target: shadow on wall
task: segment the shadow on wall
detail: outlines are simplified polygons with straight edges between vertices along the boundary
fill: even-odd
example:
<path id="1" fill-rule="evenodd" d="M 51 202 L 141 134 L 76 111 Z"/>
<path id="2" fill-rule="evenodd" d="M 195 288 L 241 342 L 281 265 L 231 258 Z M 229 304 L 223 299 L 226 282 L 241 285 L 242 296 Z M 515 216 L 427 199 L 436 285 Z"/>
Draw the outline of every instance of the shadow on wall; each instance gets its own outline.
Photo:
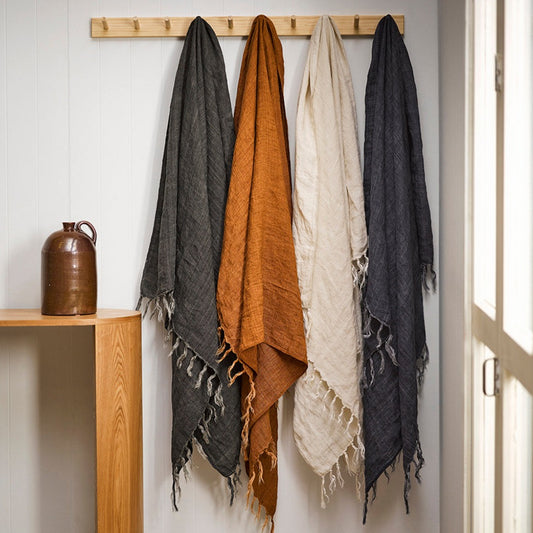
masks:
<path id="1" fill-rule="evenodd" d="M 60 533 L 74 531 L 78 533 L 93 533 L 95 529 L 95 465 L 94 370 L 92 328 L 16 328 L 2 328 L 0 345 L 1 397 L 7 399 L 0 404 L 1 437 L 7 440 L 0 445 L 0 464 L 5 464 L 0 485 L 0 497 L 7 502 L 7 511 L 0 516 L 0 531 L 23 531 L 29 533 Z"/>
<path id="2" fill-rule="evenodd" d="M 96 510 L 95 495 L 96 491 L 95 450 L 94 337 L 92 328 L 84 327 L 70 328 L 40 328 L 31 334 L 37 338 L 38 346 L 35 355 L 38 365 L 39 469 L 39 529 L 42 533 L 49 532 L 75 531 L 79 533 L 90 533 L 94 531 Z"/>

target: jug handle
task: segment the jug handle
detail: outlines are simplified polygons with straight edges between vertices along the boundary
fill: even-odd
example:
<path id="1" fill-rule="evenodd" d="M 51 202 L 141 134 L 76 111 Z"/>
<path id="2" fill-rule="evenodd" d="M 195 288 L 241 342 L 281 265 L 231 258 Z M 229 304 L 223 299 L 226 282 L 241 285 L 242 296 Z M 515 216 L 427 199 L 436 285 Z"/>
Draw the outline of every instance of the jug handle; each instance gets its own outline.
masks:
<path id="1" fill-rule="evenodd" d="M 96 245 L 97 235 L 97 233 L 94 227 L 90 222 L 86 221 L 80 221 L 76 223 L 75 228 L 74 226 L 75 231 L 78 231 L 86 235 L 91 239 L 94 244 L 95 245 Z M 92 236 L 88 235 L 88 233 L 82 230 L 80 226 L 84 225 L 88 226 L 91 230 L 92 234 Z"/>

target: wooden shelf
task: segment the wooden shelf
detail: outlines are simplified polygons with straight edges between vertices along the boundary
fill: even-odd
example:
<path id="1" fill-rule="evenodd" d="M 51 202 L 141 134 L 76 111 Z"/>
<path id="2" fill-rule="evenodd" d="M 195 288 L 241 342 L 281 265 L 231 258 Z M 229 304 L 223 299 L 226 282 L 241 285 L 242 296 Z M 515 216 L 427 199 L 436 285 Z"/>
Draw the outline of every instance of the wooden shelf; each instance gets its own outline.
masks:
<path id="1" fill-rule="evenodd" d="M 100 17 L 91 19 L 91 37 L 96 38 L 129 38 L 168 37 L 184 37 L 194 17 L 133 17 L 111 18 Z M 342 35 L 351 36 L 370 36 L 374 34 L 378 23 L 384 15 L 352 15 L 331 15 Z M 229 37 L 244 37 L 248 35 L 255 16 L 238 16 L 232 17 L 216 16 L 214 17 L 204 17 L 218 36 Z M 320 16 L 275 16 L 269 17 L 274 24 L 279 36 L 310 36 Z M 402 35 L 404 31 L 404 15 L 392 15 L 396 22 Z"/>
<path id="2" fill-rule="evenodd" d="M 93 326 L 99 324 L 125 322 L 141 315 L 138 311 L 133 311 L 113 309 L 98 309 L 96 314 L 86 315 L 60 316 L 42 315 L 39 309 L 0 309 L 0 327 L 23 327 L 32 326 L 36 327 L 51 326 Z"/>
<path id="3" fill-rule="evenodd" d="M 94 329 L 96 440 L 96 530 L 100 533 L 143 533 L 142 449 L 142 378 L 141 355 L 141 314 L 136 311 L 109 309 L 99 309 L 95 315 L 61 316 L 43 316 L 38 309 L 1 309 L 0 314 L 0 327 L 50 327 L 88 326 Z"/>

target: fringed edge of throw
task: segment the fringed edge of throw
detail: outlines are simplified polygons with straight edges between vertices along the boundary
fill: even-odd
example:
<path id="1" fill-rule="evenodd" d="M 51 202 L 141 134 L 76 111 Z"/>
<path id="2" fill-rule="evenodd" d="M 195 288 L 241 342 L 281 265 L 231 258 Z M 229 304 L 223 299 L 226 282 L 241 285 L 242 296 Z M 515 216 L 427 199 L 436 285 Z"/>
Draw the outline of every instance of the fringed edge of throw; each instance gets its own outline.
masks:
<path id="1" fill-rule="evenodd" d="M 346 470 L 350 476 L 355 477 L 356 485 L 356 495 L 360 501 L 364 490 L 364 477 L 362 472 L 354 472 L 350 469 L 349 464 L 350 460 L 348 455 L 351 453 L 358 457 L 357 461 L 364 461 L 364 449 L 362 450 L 352 442 L 339 457 L 332 467 L 330 471 L 325 474 L 320 476 L 321 480 L 321 508 L 325 509 L 337 487 L 344 488 L 344 479 L 342 475 L 341 463 L 344 461 Z"/>
<path id="2" fill-rule="evenodd" d="M 191 346 L 172 329 L 172 314 L 175 308 L 175 302 L 172 291 L 168 291 L 159 295 L 154 298 L 149 298 L 141 295 L 138 301 L 136 309 L 141 311 L 143 318 L 152 306 L 152 311 L 150 315 L 151 320 L 156 314 L 159 321 L 163 323 L 167 332 L 167 340 L 172 340 L 172 347 L 168 355 L 170 357 L 179 349 L 180 345 L 183 346 L 181 353 L 176 362 L 178 368 L 180 368 L 189 353 L 192 354 L 187 370 L 188 376 L 192 378 L 192 370 L 196 360 L 200 361 L 203 365 L 196 379 L 195 388 L 199 389 L 206 373 L 210 374 L 206 380 L 209 399 L 213 399 L 215 404 L 220 410 L 222 415 L 224 415 L 225 408 L 222 395 L 222 385 L 214 369 L 209 366 L 195 351 Z M 212 417 L 217 418 L 216 408 L 210 404 L 206 411 L 210 411 L 205 426 L 207 435 L 207 426 Z M 214 388 L 214 381 L 218 381 L 218 385 Z M 205 414 L 202 422 L 207 419 Z"/>
<path id="3" fill-rule="evenodd" d="M 273 529 L 273 517 L 267 513 L 266 508 L 260 503 L 259 499 L 255 494 L 253 488 L 253 484 L 257 477 L 259 483 L 264 483 L 263 474 L 264 471 L 261 457 L 265 455 L 270 459 L 270 470 L 276 468 L 277 464 L 277 455 L 274 444 L 270 443 L 268 448 L 264 450 L 257 456 L 257 460 L 254 462 L 248 483 L 247 494 L 246 507 L 250 509 L 255 516 L 256 520 L 259 521 L 263 512 L 265 517 L 263 523 L 261 531 L 263 532 L 268 525 Z"/>
<path id="4" fill-rule="evenodd" d="M 378 345 L 365 361 L 363 366 L 362 379 L 362 387 L 365 389 L 372 387 L 375 379 L 375 365 L 374 360 L 376 355 L 380 357 L 380 362 L 378 374 L 383 373 L 385 366 L 385 356 L 387 355 L 395 366 L 399 366 L 392 343 L 393 336 L 389 325 L 371 313 L 367 305 L 363 305 L 363 337 L 368 338 L 373 335 L 376 336 Z M 372 319 L 380 325 L 376 330 L 372 330 Z"/>
<path id="5" fill-rule="evenodd" d="M 226 477 L 227 482 L 231 497 L 230 500 L 230 506 L 233 505 L 235 496 L 239 488 L 242 484 L 240 477 L 241 473 L 241 467 L 239 462 L 237 467 L 231 475 Z"/>
<path id="6" fill-rule="evenodd" d="M 184 452 L 181 456 L 178 462 L 172 465 L 172 488 L 171 499 L 174 511 L 180 511 L 177 504 L 181 498 L 181 482 L 180 480 L 182 471 L 186 481 L 190 480 L 190 459 L 191 459 L 193 450 L 192 445 L 192 439 L 184 446 Z"/>
<path id="7" fill-rule="evenodd" d="M 429 361 L 429 351 L 428 347 L 425 342 L 421 351 L 416 360 L 416 372 L 418 388 L 418 392 L 420 392 L 423 382 L 425 374 Z"/>
<path id="8" fill-rule="evenodd" d="M 244 401 L 243 414 L 241 418 L 243 425 L 241 433 L 241 449 L 244 461 L 249 461 L 249 444 L 250 424 L 253 411 L 252 403 L 256 396 L 256 390 L 253 378 L 253 372 L 241 363 L 234 348 L 225 335 L 223 327 L 219 326 L 218 330 L 219 334 L 219 343 L 220 347 L 217 353 L 219 363 L 227 357 L 233 356 L 234 360 L 228 369 L 228 377 L 231 385 L 240 377 L 245 374 L 249 377 L 250 391 Z M 261 531 L 263 532 L 270 524 L 270 529 L 273 530 L 273 517 L 268 514 L 265 507 L 261 505 L 253 490 L 253 484 L 257 476 L 260 483 L 263 482 L 263 466 L 261 460 L 262 455 L 267 455 L 271 462 L 271 469 L 275 468 L 277 464 L 277 456 L 274 443 L 270 443 L 269 447 L 262 451 L 253 465 L 251 474 L 248 483 L 246 507 L 250 509 L 253 514 L 255 514 L 256 520 L 260 519 L 262 512 L 265 516 Z M 253 509 L 257 504 L 257 510 Z"/>
<path id="9" fill-rule="evenodd" d="M 204 459 L 208 460 L 207 456 L 200 442 L 193 436 L 184 449 L 184 453 L 180 458 L 178 463 L 173 465 L 172 469 L 173 473 L 172 489 L 171 498 L 174 511 L 180 511 L 177 504 L 181 498 L 181 476 L 182 472 L 186 482 L 190 479 L 191 475 L 190 467 L 193 450 L 193 442 L 200 454 Z M 223 476 L 226 480 L 230 494 L 230 506 L 234 504 L 235 497 L 239 487 L 242 483 L 240 478 L 241 472 L 241 467 L 239 462 L 234 471 L 228 476 Z"/>
<path id="10" fill-rule="evenodd" d="M 331 415 L 330 419 L 341 424 L 343 423 L 343 416 L 349 413 L 349 418 L 342 427 L 347 433 L 352 424 L 356 424 L 354 439 L 339 456 L 329 471 L 321 476 L 321 507 L 326 508 L 329 498 L 335 491 L 338 485 L 342 488 L 344 484 L 344 480 L 342 476 L 340 463 L 344 457 L 346 469 L 350 475 L 355 476 L 357 497 L 361 498 L 363 491 L 363 469 L 365 453 L 362 422 L 360 415 L 345 405 L 342 399 L 322 376 L 319 370 L 315 367 L 313 362 L 308 360 L 308 369 L 303 379 L 305 383 L 312 383 L 317 379 L 324 383 L 327 389 L 323 395 L 315 394 L 313 399 L 323 402 L 323 410 L 330 412 L 336 408 L 338 415 Z M 354 454 L 355 462 L 359 465 L 359 469 L 355 472 L 350 469 L 349 452 Z"/>
<path id="11" fill-rule="evenodd" d="M 363 288 L 366 282 L 369 262 L 367 254 L 367 249 L 361 256 L 356 259 L 352 261 L 352 277 L 354 286 L 358 288 L 360 292 L 360 297 L 361 297 Z"/>
<path id="12" fill-rule="evenodd" d="M 226 337 L 222 326 L 218 327 L 219 336 L 219 350 L 217 351 L 218 361 L 221 362 L 227 357 L 233 356 L 234 360 L 228 369 L 228 377 L 230 386 L 240 377 L 245 374 L 249 377 L 250 391 L 244 401 L 243 413 L 241 417 L 243 424 L 241 435 L 241 449 L 243 454 L 244 460 L 248 460 L 248 450 L 250 426 L 250 422 L 253 411 L 252 403 L 256 395 L 255 384 L 253 378 L 252 371 L 243 365 L 239 359 L 234 348 Z"/>
<path id="13" fill-rule="evenodd" d="M 141 311 L 143 319 L 151 308 L 150 320 L 157 314 L 158 320 L 162 323 L 167 331 L 167 341 L 172 341 L 172 347 L 168 355 L 170 357 L 181 348 L 181 352 L 176 360 L 176 368 L 181 368 L 187 356 L 191 356 L 186 371 L 188 377 L 195 380 L 194 388 L 199 389 L 205 380 L 209 400 L 207 407 L 197 427 L 206 443 L 211 439 L 210 424 L 218 419 L 219 413 L 222 417 L 225 411 L 225 407 L 222 394 L 223 385 L 217 375 L 215 370 L 203 360 L 187 342 L 172 330 L 172 314 L 175 308 L 175 303 L 172 290 L 152 298 L 140 296 L 136 308 Z M 194 442 L 202 455 L 206 457 L 204 450 L 194 435 L 185 447 L 184 451 L 177 464 L 172 465 L 173 478 L 172 489 L 172 500 L 174 510 L 178 510 L 177 502 L 181 498 L 180 472 L 183 471 L 186 481 L 191 476 L 188 467 L 192 452 L 192 442 Z M 238 486 L 240 473 L 240 465 L 230 476 L 226 476 L 230 493 L 230 505 L 233 503 Z M 193 370 L 196 360 L 201 364 L 201 368 L 194 377 Z"/>
<path id="14" fill-rule="evenodd" d="M 365 362 L 361 381 L 363 389 L 368 389 L 373 385 L 375 378 L 375 364 L 374 359 L 377 353 L 380 357 L 380 365 L 378 370 L 378 374 L 382 373 L 384 369 L 385 359 L 385 352 L 395 366 L 399 366 L 394 349 L 391 344 L 393 337 L 390 326 L 379 319 L 369 311 L 366 305 L 363 308 L 363 337 L 368 338 L 373 334 L 377 336 L 378 345 L 373 352 Z M 429 349 L 425 342 L 422 348 L 416 359 L 416 375 L 419 393 L 422 386 L 426 369 L 429 362 Z M 372 330 L 371 320 L 375 320 L 379 325 L 378 330 Z M 388 334 L 386 338 L 383 337 L 383 331 Z M 368 378 L 370 373 L 370 381 Z"/>
<path id="15" fill-rule="evenodd" d="M 199 356 L 195 352 L 185 341 L 177 336 L 171 352 L 170 356 L 182 346 L 181 352 L 176 361 L 176 366 L 181 369 L 188 355 L 192 355 L 186 369 L 187 375 L 192 378 L 195 360 L 204 364 L 195 377 L 195 388 L 199 389 L 203 381 L 205 380 L 209 402 L 202 418 L 197 427 L 206 443 L 210 441 L 211 437 L 210 428 L 211 422 L 218 420 L 218 415 L 223 416 L 225 411 L 225 407 L 222 394 L 222 389 L 223 385 L 214 370 Z M 239 482 L 240 466 L 229 476 L 225 476 L 227 480 L 230 491 L 230 506 L 233 502 Z M 197 439 L 193 437 L 192 439 L 203 457 L 207 457 L 201 445 Z"/>
<path id="16" fill-rule="evenodd" d="M 143 319 L 144 319 L 151 307 L 151 312 L 149 318 L 152 319 L 157 314 L 158 321 L 162 323 L 167 331 L 167 341 L 172 334 L 172 315 L 175 309 L 175 303 L 173 291 L 167 291 L 167 292 L 159 294 L 154 297 L 148 297 L 141 294 L 136 305 L 136 310 L 140 311 Z"/>
<path id="17" fill-rule="evenodd" d="M 410 463 L 404 468 L 404 490 L 403 492 L 406 515 L 410 512 L 408 497 L 411 487 L 411 477 L 410 473 L 411 469 L 411 464 L 415 464 L 415 477 L 418 482 L 421 483 L 421 476 L 420 472 L 425 463 L 419 438 L 417 439 L 416 446 L 415 455 Z M 366 522 L 369 502 L 369 492 L 372 491 L 372 498 L 369 504 L 373 503 L 377 495 L 377 488 L 378 478 L 365 493 L 365 497 L 363 517 L 363 526 Z M 389 483 L 390 479 L 390 475 L 394 472 L 399 461 L 402 453 L 403 452 L 399 451 L 383 472 Z"/>
<path id="18" fill-rule="evenodd" d="M 196 378 L 194 389 L 199 389 L 205 378 L 210 404 L 207 409 L 209 416 L 205 423 L 207 427 L 213 416 L 216 421 L 218 416 L 216 410 L 217 406 L 220 410 L 220 414 L 223 416 L 225 411 L 225 407 L 222 394 L 223 385 L 217 375 L 215 370 L 202 359 L 187 342 L 175 334 L 173 334 L 175 340 L 169 355 L 169 357 L 182 346 L 181 352 L 176 361 L 177 368 L 181 368 L 188 355 L 192 355 L 186 370 L 188 377 L 193 377 L 193 370 L 195 361 L 198 361 L 203 365 Z M 214 407 L 211 403 L 212 399 L 214 403 Z M 210 374 L 206 379 L 206 374 Z"/>
<path id="19" fill-rule="evenodd" d="M 436 273 L 432 264 L 421 264 L 421 275 L 422 285 L 425 291 L 429 293 L 431 291 L 435 293 L 437 289 L 437 278 Z"/>

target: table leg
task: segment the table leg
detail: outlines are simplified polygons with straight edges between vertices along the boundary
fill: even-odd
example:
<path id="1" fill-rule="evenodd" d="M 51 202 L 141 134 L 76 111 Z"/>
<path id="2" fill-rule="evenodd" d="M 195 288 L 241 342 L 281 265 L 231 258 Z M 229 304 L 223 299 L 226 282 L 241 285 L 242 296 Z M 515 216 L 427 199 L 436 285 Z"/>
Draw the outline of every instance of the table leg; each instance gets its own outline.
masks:
<path id="1" fill-rule="evenodd" d="M 141 327 L 140 316 L 133 319 L 113 324 L 99 324 L 95 326 L 96 421 L 97 503 L 97 533 L 142 533 L 143 529 L 142 458 L 142 382 L 141 351 Z"/>

